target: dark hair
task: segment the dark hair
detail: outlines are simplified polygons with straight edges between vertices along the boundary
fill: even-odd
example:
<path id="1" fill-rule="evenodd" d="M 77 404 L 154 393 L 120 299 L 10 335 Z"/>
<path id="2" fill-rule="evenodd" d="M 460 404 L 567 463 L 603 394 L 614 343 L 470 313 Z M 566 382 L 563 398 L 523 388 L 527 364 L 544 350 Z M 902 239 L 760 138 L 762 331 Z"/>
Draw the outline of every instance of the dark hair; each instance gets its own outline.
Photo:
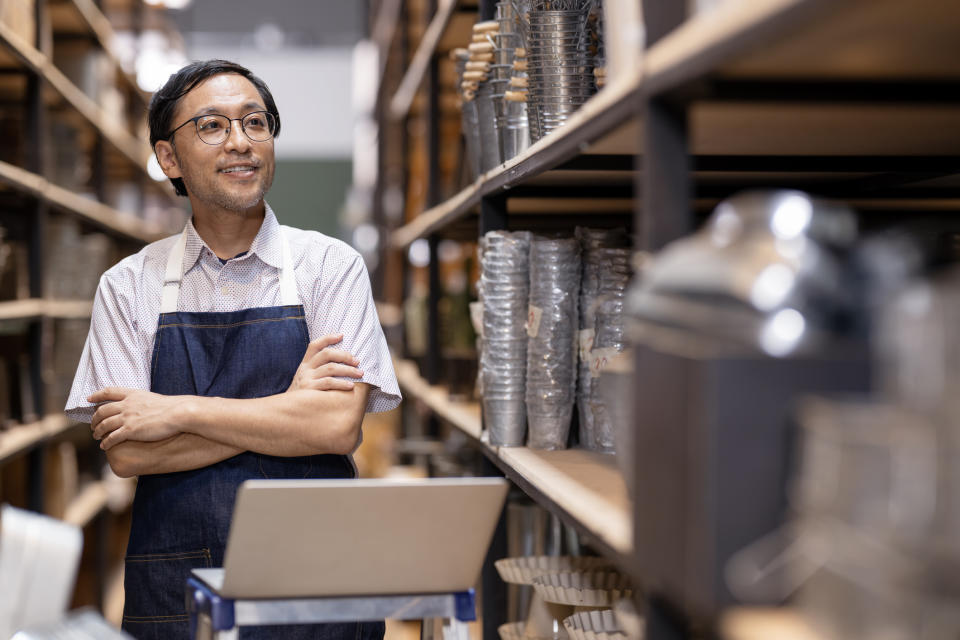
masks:
<path id="1" fill-rule="evenodd" d="M 276 120 L 276 129 L 273 136 L 278 137 L 280 130 L 280 118 L 273 96 L 265 83 L 246 68 L 230 61 L 216 59 L 190 63 L 171 76 L 164 85 L 153 96 L 150 102 L 148 116 L 151 149 L 155 149 L 157 141 L 169 139 L 170 129 L 174 126 L 171 121 L 179 101 L 201 82 L 213 76 L 223 74 L 237 74 L 247 79 L 254 85 L 261 97 L 268 112 L 272 113 Z M 182 178 L 170 178 L 177 195 L 186 196 L 187 192 Z"/>

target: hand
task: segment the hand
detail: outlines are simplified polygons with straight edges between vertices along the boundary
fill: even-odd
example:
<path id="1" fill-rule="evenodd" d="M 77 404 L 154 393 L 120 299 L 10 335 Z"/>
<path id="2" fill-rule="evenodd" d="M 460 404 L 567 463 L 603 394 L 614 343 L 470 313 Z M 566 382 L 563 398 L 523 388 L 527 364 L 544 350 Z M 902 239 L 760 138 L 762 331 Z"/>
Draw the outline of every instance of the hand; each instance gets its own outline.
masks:
<path id="1" fill-rule="evenodd" d="M 356 367 L 359 363 L 353 356 L 345 351 L 331 348 L 331 345 L 339 343 L 344 338 L 342 334 L 322 336 L 310 343 L 287 391 L 293 391 L 302 389 L 321 390 L 335 390 L 350 391 L 355 387 L 352 381 L 339 379 L 332 376 L 361 378 L 364 373 Z"/>
<path id="2" fill-rule="evenodd" d="M 87 401 L 100 405 L 96 410 L 90 423 L 94 439 L 101 440 L 101 449 L 107 450 L 127 440 L 150 442 L 164 440 L 182 432 L 173 416 L 175 408 L 182 404 L 182 398 L 177 396 L 167 396 L 147 391 L 114 387 L 110 387 L 99 391 L 89 397 Z"/>

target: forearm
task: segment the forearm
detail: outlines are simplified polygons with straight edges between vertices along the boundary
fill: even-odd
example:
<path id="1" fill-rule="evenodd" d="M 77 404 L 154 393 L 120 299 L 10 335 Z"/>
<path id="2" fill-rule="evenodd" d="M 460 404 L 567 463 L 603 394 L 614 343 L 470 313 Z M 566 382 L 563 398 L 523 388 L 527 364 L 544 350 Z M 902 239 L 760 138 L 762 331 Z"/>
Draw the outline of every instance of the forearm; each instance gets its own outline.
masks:
<path id="1" fill-rule="evenodd" d="M 358 440 L 369 388 L 367 384 L 357 383 L 351 391 L 332 391 L 298 390 L 257 399 L 235 399 L 190 396 L 182 405 L 183 414 L 180 424 L 182 430 L 229 446 L 274 456 L 296 456 L 320 454 L 348 454 L 352 452 Z"/>
<path id="2" fill-rule="evenodd" d="M 165 440 L 150 442 L 128 440 L 110 448 L 106 453 L 109 464 L 118 476 L 125 477 L 193 470 L 211 465 L 239 454 L 244 450 L 190 433 L 181 433 Z"/>

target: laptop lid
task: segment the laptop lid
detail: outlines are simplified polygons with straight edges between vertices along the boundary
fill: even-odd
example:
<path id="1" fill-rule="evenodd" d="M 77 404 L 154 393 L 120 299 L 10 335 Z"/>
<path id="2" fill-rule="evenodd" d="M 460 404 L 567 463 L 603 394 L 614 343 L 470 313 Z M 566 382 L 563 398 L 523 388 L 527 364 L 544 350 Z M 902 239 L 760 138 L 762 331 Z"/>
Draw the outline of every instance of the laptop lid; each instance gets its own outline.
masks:
<path id="1" fill-rule="evenodd" d="M 396 480 L 370 479 L 344 480 L 249 480 L 239 488 L 226 550 L 221 595 L 232 598 L 263 598 L 437 593 L 467 590 L 474 587 L 506 497 L 507 482 L 499 478 L 459 478 L 451 479 Z"/>

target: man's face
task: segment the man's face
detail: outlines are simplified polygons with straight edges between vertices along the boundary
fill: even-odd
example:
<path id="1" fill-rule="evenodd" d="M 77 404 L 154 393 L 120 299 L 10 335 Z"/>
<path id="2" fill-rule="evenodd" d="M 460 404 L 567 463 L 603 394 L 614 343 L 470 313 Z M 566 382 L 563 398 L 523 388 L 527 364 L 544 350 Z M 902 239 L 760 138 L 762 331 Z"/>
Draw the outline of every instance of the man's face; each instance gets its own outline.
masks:
<path id="1" fill-rule="evenodd" d="M 262 142 L 251 141 L 242 130 L 239 120 L 231 122 L 228 138 L 219 145 L 207 145 L 197 136 L 195 124 L 191 123 L 177 130 L 169 144 L 162 141 L 157 144 L 158 160 L 169 178 L 182 177 L 195 212 L 199 208 L 214 208 L 242 214 L 259 213 L 259 205 L 272 183 L 275 165 L 273 139 Z M 181 99 L 172 120 L 174 127 L 197 115 L 218 114 L 233 118 L 240 118 L 254 111 L 265 111 L 266 107 L 255 86 L 248 79 L 236 74 L 220 74 L 204 80 Z"/>

